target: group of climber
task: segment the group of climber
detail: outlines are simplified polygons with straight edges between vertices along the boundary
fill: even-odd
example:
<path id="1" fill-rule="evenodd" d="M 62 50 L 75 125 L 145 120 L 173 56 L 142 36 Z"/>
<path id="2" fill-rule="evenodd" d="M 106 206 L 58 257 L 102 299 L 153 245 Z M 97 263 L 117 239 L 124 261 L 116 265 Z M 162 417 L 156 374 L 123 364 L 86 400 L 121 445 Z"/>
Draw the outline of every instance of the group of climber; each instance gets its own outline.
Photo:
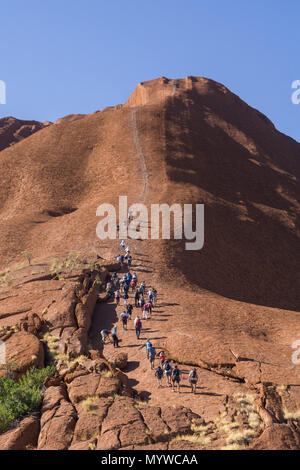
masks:
<path id="1" fill-rule="evenodd" d="M 176 363 L 173 368 L 171 364 L 166 357 L 164 351 L 161 351 L 158 355 L 160 362 L 158 366 L 155 371 L 155 375 L 158 385 L 158 389 L 162 386 L 161 381 L 162 383 L 163 376 L 165 376 L 166 382 L 167 387 L 172 387 L 172 391 L 175 392 L 175 386 L 177 389 L 178 394 L 180 390 L 181 372 Z M 147 357 L 150 363 L 151 370 L 154 370 L 154 365 L 155 359 L 157 355 L 156 351 L 150 340 L 148 338 L 146 345 L 146 351 Z M 196 393 L 196 389 L 198 378 L 197 370 L 194 367 L 189 374 L 189 381 L 191 388 L 191 393 Z"/>
<path id="2" fill-rule="evenodd" d="M 124 240 L 121 241 L 121 249 L 127 253 L 119 256 L 121 265 L 124 261 L 125 255 L 127 260 L 128 271 L 120 280 L 117 273 L 113 274 L 110 282 L 107 283 L 106 289 L 116 301 L 116 304 L 119 305 L 121 297 L 124 299 L 124 309 L 120 315 L 120 319 L 122 323 L 123 330 L 127 330 L 128 320 L 131 320 L 134 307 L 141 309 L 142 319 L 137 315 L 134 320 L 134 327 L 137 339 L 139 340 L 142 328 L 142 320 L 146 320 L 150 319 L 157 300 L 157 292 L 154 287 L 150 287 L 146 295 L 146 284 L 143 280 L 138 288 L 138 278 L 136 273 L 131 274 L 130 270 L 132 261 L 130 253 L 130 248 L 126 246 Z M 167 387 L 172 387 L 172 391 L 180 392 L 181 372 L 175 363 L 174 368 L 166 357 L 162 350 L 158 355 L 150 340 L 148 339 L 146 343 L 146 354 L 149 361 L 151 370 L 155 370 L 155 376 L 157 380 L 158 387 L 162 387 L 162 380 L 165 375 Z M 119 339 L 117 335 L 117 327 L 115 326 L 111 333 L 107 328 L 101 331 L 102 341 L 104 345 L 111 334 L 113 346 L 119 348 Z M 189 373 L 189 381 L 192 393 L 196 393 L 198 378 L 197 370 L 194 367 Z M 134 295 L 134 306 L 129 302 L 129 292 L 130 286 Z M 155 360 L 157 356 L 160 362 L 159 366 L 155 369 Z"/>

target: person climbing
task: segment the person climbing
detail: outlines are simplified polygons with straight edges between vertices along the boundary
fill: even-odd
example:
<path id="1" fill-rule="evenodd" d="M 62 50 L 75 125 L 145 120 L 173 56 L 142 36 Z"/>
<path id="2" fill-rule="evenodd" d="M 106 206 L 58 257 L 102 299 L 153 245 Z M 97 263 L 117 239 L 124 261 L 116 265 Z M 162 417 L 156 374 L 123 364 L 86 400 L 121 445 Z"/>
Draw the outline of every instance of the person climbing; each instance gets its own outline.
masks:
<path id="1" fill-rule="evenodd" d="M 141 338 L 140 337 L 140 335 L 142 328 L 142 323 L 138 315 L 135 319 L 134 324 L 137 339 Z"/>
<path id="2" fill-rule="evenodd" d="M 161 365 L 163 366 L 166 359 L 164 352 L 165 351 L 161 351 L 159 355 L 160 361 L 161 361 Z"/>
<path id="3" fill-rule="evenodd" d="M 130 269 L 132 265 L 132 257 L 130 254 L 127 258 L 128 269 L 129 268 Z"/>
<path id="4" fill-rule="evenodd" d="M 143 294 L 139 299 L 139 307 L 141 308 L 142 314 L 143 312 L 143 308 L 145 304 L 145 300 L 143 296 Z"/>
<path id="5" fill-rule="evenodd" d="M 172 391 L 176 392 L 175 391 L 175 383 L 177 386 L 177 391 L 179 394 L 180 388 L 180 375 L 181 373 L 176 364 L 174 368 L 172 371 Z"/>
<path id="6" fill-rule="evenodd" d="M 158 366 L 155 372 L 155 376 L 157 379 L 158 387 L 159 389 L 162 385 L 161 386 L 161 382 L 163 375 L 163 371 L 161 367 L 162 366 Z"/>
<path id="7" fill-rule="evenodd" d="M 145 291 L 145 287 L 146 287 L 145 281 L 143 281 L 140 285 L 140 291 L 144 296 Z"/>
<path id="8" fill-rule="evenodd" d="M 127 246 L 125 250 L 127 257 L 129 256 L 131 251 L 129 246 Z"/>
<path id="9" fill-rule="evenodd" d="M 123 252 L 125 249 L 125 247 L 126 245 L 124 240 L 122 240 L 120 244 L 120 246 Z"/>
<path id="10" fill-rule="evenodd" d="M 147 309 L 149 313 L 150 318 L 152 314 L 153 305 L 152 302 L 149 301 L 146 305 Z"/>
<path id="11" fill-rule="evenodd" d="M 152 286 L 153 300 L 153 306 L 155 306 L 157 299 L 157 290 L 153 287 Z"/>
<path id="12" fill-rule="evenodd" d="M 150 340 L 151 339 L 147 339 L 146 346 L 146 354 L 148 359 L 149 357 L 149 352 L 152 346 L 152 344 Z"/>
<path id="13" fill-rule="evenodd" d="M 152 371 L 154 368 L 154 364 L 156 355 L 156 351 L 154 347 L 152 345 L 150 349 L 149 348 L 148 358 L 150 363 L 150 367 Z"/>
<path id="14" fill-rule="evenodd" d="M 120 263 L 121 267 L 123 267 L 124 261 L 124 256 L 122 253 L 120 256 Z"/>
<path id="15" fill-rule="evenodd" d="M 149 302 L 151 302 L 152 304 L 153 300 L 153 296 L 154 298 L 153 293 L 151 286 L 150 289 L 148 291 L 148 296 Z"/>
<path id="16" fill-rule="evenodd" d="M 149 316 L 149 308 L 148 304 L 144 304 L 142 310 L 143 319 L 148 320 Z"/>
<path id="17" fill-rule="evenodd" d="M 171 385 L 171 379 L 172 369 L 171 365 L 167 359 L 163 366 L 164 371 L 165 373 L 167 385 L 169 388 Z"/>
<path id="18" fill-rule="evenodd" d="M 106 344 L 106 339 L 109 339 L 110 331 L 108 329 L 104 329 L 102 330 L 101 331 L 101 337 L 103 344 Z"/>
<path id="19" fill-rule="evenodd" d="M 127 298 L 128 298 L 129 286 L 126 282 L 123 287 L 124 293 L 125 294 L 127 294 Z"/>
<path id="20" fill-rule="evenodd" d="M 139 303 L 140 293 L 137 289 L 135 292 L 134 298 L 135 300 L 135 307 L 139 307 Z"/>
<path id="21" fill-rule="evenodd" d="M 190 371 L 189 376 L 189 380 L 191 387 L 191 391 L 192 393 L 196 393 L 198 378 L 198 376 L 196 368 L 194 368 Z"/>
<path id="22" fill-rule="evenodd" d="M 119 340 L 117 336 L 117 327 L 115 326 L 112 331 L 112 335 L 113 343 L 114 348 L 119 347 Z"/>
<path id="23" fill-rule="evenodd" d="M 132 292 L 135 292 L 136 286 L 136 281 L 135 280 L 131 280 L 130 285 L 132 289 Z"/>
<path id="24" fill-rule="evenodd" d="M 128 318 L 129 316 L 127 312 L 122 312 L 120 315 L 121 320 L 123 325 L 123 329 L 126 330 L 127 330 L 127 324 Z"/>
<path id="25" fill-rule="evenodd" d="M 121 296 L 120 293 L 120 292 L 118 289 L 115 293 L 115 297 L 117 306 L 119 305 Z"/>
<path id="26" fill-rule="evenodd" d="M 127 308 L 127 312 L 129 316 L 130 321 L 131 320 L 131 316 L 133 311 L 133 305 L 129 303 L 126 308 Z"/>

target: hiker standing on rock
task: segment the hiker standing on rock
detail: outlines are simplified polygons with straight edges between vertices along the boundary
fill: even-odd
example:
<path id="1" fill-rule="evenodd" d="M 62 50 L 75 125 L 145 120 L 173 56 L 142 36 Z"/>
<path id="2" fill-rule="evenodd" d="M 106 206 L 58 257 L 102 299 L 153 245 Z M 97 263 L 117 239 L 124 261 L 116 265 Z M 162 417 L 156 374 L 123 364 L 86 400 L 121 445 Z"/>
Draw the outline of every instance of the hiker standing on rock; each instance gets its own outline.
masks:
<path id="1" fill-rule="evenodd" d="M 120 315 L 121 320 L 123 325 L 123 329 L 126 330 L 127 330 L 127 321 L 129 316 L 127 312 L 122 312 Z"/>
<path id="2" fill-rule="evenodd" d="M 145 304 L 145 300 L 143 296 L 143 294 L 139 299 L 139 307 L 141 308 L 142 314 L 143 312 L 143 308 Z"/>
<path id="3" fill-rule="evenodd" d="M 166 360 L 163 366 L 163 368 L 165 373 L 167 385 L 169 388 L 171 385 L 171 379 L 172 369 L 171 365 L 168 360 Z"/>
<path id="4" fill-rule="evenodd" d="M 152 345 L 151 348 L 149 350 L 148 356 L 150 364 L 151 371 L 152 370 L 154 369 L 154 364 L 156 355 L 156 351 L 154 347 Z"/>
<path id="5" fill-rule="evenodd" d="M 198 376 L 196 368 L 194 368 L 190 371 L 189 376 L 189 380 L 191 387 L 191 391 L 192 393 L 196 393 L 197 383 L 198 380 Z"/>
<path id="6" fill-rule="evenodd" d="M 147 339 L 146 346 L 146 353 L 148 360 L 149 358 L 149 352 L 152 347 L 152 343 L 151 343 L 150 339 Z"/>
<path id="7" fill-rule="evenodd" d="M 117 336 L 117 327 L 115 326 L 112 331 L 112 335 L 113 343 L 114 348 L 119 347 L 119 340 Z"/>
<path id="8" fill-rule="evenodd" d="M 132 257 L 130 254 L 127 258 L 128 268 L 129 270 L 131 268 L 132 264 Z"/>
<path id="9" fill-rule="evenodd" d="M 108 338 L 109 340 L 109 336 L 110 332 L 108 329 L 104 329 L 102 330 L 101 331 L 101 337 L 103 344 L 106 344 L 106 339 Z"/>
<path id="10" fill-rule="evenodd" d="M 158 387 L 159 389 L 162 385 L 161 386 L 161 382 L 163 375 L 163 371 L 161 367 L 162 366 L 158 366 L 155 372 L 155 376 L 157 379 Z"/>
<path id="11" fill-rule="evenodd" d="M 140 335 L 142 327 L 142 323 L 138 315 L 135 319 L 134 324 L 137 339 L 141 338 L 140 337 Z"/>
<path id="12" fill-rule="evenodd" d="M 174 368 L 172 371 L 172 391 L 175 392 L 175 385 L 177 385 L 177 391 L 179 394 L 180 388 L 180 375 L 181 373 L 176 364 Z"/>
<path id="13" fill-rule="evenodd" d="M 128 316 L 129 314 L 129 318 L 131 321 L 131 316 L 133 311 L 133 307 L 132 304 L 129 303 L 126 308 L 127 310 Z"/>
<path id="14" fill-rule="evenodd" d="M 145 281 L 143 281 L 140 285 L 140 291 L 144 296 L 146 286 Z"/>
<path id="15" fill-rule="evenodd" d="M 135 307 L 139 307 L 139 303 L 140 293 L 137 289 L 135 292 L 134 298 L 135 300 Z"/>
<path id="16" fill-rule="evenodd" d="M 119 305 L 121 296 L 120 293 L 120 292 L 118 289 L 115 293 L 115 297 L 117 306 Z"/>
<path id="17" fill-rule="evenodd" d="M 159 358 L 161 362 L 161 366 L 163 366 L 166 359 L 164 352 L 165 351 L 161 351 L 159 354 Z"/>

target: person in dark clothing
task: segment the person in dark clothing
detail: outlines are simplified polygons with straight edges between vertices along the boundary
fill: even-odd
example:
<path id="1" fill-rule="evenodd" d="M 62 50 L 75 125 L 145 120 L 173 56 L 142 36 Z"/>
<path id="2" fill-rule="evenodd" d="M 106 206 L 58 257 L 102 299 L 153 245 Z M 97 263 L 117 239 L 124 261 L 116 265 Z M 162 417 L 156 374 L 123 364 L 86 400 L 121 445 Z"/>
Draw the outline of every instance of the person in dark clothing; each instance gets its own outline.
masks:
<path id="1" fill-rule="evenodd" d="M 127 307 L 127 312 L 129 316 L 130 320 L 131 319 L 132 311 L 133 313 L 133 308 L 132 304 L 128 304 Z"/>
<path id="2" fill-rule="evenodd" d="M 113 346 L 116 348 L 117 347 L 119 347 L 119 340 L 117 336 L 117 327 L 114 327 L 112 331 Z"/>
<path id="3" fill-rule="evenodd" d="M 136 290 L 134 298 L 135 300 L 135 307 L 139 307 L 139 303 L 140 293 L 138 290 Z"/>

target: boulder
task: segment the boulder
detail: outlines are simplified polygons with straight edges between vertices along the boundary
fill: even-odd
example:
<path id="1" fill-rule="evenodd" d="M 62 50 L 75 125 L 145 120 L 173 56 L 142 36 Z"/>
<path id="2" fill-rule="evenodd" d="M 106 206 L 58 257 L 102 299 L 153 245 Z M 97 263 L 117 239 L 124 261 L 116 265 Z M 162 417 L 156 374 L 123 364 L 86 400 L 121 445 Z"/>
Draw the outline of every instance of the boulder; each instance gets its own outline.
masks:
<path id="1" fill-rule="evenodd" d="M 22 374 L 32 367 L 42 368 L 44 365 L 44 350 L 42 344 L 37 337 L 32 334 L 23 331 L 21 332 L 15 333 L 11 336 L 5 341 L 6 349 L 6 363 L 15 363 L 17 366 L 17 373 Z"/>
<path id="2" fill-rule="evenodd" d="M 37 418 L 32 416 L 28 416 L 21 421 L 17 427 L 4 433 L 5 434 L 0 435 L 0 450 L 25 450 L 31 448 L 35 448 L 37 444 L 40 428 L 40 424 Z"/>

